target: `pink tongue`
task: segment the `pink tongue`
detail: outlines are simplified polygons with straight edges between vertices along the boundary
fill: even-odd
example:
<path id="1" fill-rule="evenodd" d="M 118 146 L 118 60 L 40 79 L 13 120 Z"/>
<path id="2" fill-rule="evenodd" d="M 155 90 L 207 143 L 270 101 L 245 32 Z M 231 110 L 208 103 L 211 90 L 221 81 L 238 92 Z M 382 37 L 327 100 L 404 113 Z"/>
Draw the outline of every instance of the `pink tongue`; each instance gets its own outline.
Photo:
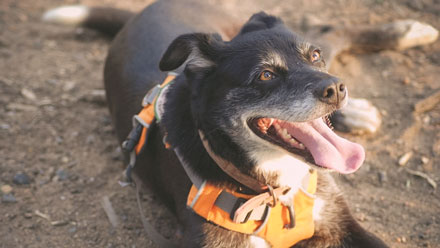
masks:
<path id="1" fill-rule="evenodd" d="M 289 134 L 304 144 L 311 153 L 314 159 L 316 164 L 339 172 L 345 174 L 352 173 L 359 169 L 363 162 L 365 157 L 365 153 L 363 148 L 361 145 L 349 141 L 336 135 L 324 122 L 321 117 L 310 122 L 294 123 L 280 122 L 279 125 L 287 130 Z"/>

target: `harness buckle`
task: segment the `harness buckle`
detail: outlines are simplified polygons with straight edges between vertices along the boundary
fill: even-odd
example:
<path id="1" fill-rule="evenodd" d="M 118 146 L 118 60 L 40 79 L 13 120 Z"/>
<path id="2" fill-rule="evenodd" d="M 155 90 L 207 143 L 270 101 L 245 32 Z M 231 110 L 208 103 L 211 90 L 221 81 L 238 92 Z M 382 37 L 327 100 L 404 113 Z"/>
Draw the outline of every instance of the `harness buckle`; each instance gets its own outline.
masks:
<path id="1" fill-rule="evenodd" d="M 155 98 L 159 93 L 161 89 L 161 86 L 158 84 L 151 89 L 150 89 L 144 97 L 142 102 L 142 106 L 144 107 L 150 104 L 152 104 Z"/>
<path id="2" fill-rule="evenodd" d="M 242 198 L 237 198 L 233 207 L 232 206 L 232 211 L 230 211 L 230 218 L 233 220 L 235 220 L 235 216 L 236 210 L 240 208 L 247 200 L 248 199 Z M 252 211 L 249 211 L 246 215 L 244 219 L 240 221 L 238 219 L 237 221 L 241 223 L 246 223 L 251 215 Z"/>
<path id="3" fill-rule="evenodd" d="M 136 153 L 135 148 L 139 141 L 142 134 L 143 128 L 148 128 L 149 126 L 142 118 L 136 115 L 132 118 L 133 128 L 130 132 L 125 141 L 121 145 L 124 153 L 129 156 L 129 162 L 123 174 L 123 179 L 118 183 L 123 187 L 131 184 L 132 180 L 131 173 L 136 161 Z"/>
<path id="4" fill-rule="evenodd" d="M 132 171 L 134 167 L 136 160 L 136 154 L 134 150 L 132 150 L 129 155 L 130 155 L 129 162 L 125 170 L 124 171 L 122 176 L 122 180 L 119 180 L 118 183 L 119 183 L 121 187 L 125 187 L 129 185 L 132 185 L 133 182 L 132 177 Z"/>
<path id="5" fill-rule="evenodd" d="M 286 205 L 287 209 L 288 209 L 290 222 L 288 226 L 287 223 L 284 227 L 284 228 L 289 229 L 293 229 L 296 225 L 295 216 L 295 212 L 293 204 L 289 204 L 287 207 Z"/>
<path id="6" fill-rule="evenodd" d="M 273 187 L 268 184 L 267 183 L 267 187 L 269 191 L 270 196 L 272 196 L 272 203 L 267 203 L 268 206 L 272 208 L 276 206 L 278 197 L 275 192 L 274 193 Z"/>

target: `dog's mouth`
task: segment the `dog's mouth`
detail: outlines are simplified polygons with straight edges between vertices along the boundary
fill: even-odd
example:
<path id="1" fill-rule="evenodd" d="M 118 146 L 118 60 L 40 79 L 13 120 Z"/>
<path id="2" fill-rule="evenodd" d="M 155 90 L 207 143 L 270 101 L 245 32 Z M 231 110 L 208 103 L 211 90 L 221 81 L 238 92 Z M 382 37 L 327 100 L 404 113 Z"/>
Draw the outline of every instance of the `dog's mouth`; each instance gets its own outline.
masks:
<path id="1" fill-rule="evenodd" d="M 333 132 L 328 116 L 305 122 L 289 122 L 272 118 L 252 118 L 248 120 L 248 125 L 253 132 L 259 137 L 271 143 L 280 147 L 312 166 L 334 170 L 341 173 L 346 174 L 355 172 L 362 164 L 364 160 L 365 154 L 361 145 L 349 141 L 339 136 Z"/>

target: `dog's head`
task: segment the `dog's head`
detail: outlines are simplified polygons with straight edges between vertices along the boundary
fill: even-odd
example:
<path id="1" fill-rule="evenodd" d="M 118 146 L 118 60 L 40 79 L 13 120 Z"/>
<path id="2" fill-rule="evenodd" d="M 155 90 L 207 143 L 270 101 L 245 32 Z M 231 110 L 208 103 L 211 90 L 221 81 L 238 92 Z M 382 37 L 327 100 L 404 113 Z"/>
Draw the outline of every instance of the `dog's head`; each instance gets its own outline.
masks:
<path id="1" fill-rule="evenodd" d="M 339 80 L 326 72 L 320 49 L 307 42 L 289 30 L 280 19 L 262 12 L 252 16 L 235 38 L 228 42 L 223 41 L 218 35 L 198 33 L 183 35 L 174 40 L 164 55 L 160 63 L 160 70 L 174 70 L 186 62 L 184 73 L 191 96 L 191 117 L 198 129 L 205 133 L 214 151 L 240 167 L 249 169 L 257 174 L 274 174 L 280 176 L 288 168 L 305 173 L 311 167 L 332 169 L 342 173 L 349 173 L 358 169 L 363 162 L 364 154 L 362 147 L 337 136 L 328 125 L 328 115 L 343 106 L 347 101 L 348 94 L 346 88 Z"/>

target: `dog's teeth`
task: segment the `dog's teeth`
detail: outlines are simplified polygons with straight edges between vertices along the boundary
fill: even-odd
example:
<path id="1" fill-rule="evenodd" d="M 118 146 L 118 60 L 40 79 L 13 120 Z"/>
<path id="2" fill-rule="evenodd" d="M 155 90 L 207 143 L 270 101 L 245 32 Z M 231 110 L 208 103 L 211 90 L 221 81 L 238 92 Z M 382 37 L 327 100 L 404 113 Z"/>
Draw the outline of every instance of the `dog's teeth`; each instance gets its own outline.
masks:
<path id="1" fill-rule="evenodd" d="M 299 148 L 304 150 L 305 148 L 305 146 L 301 143 L 297 144 L 299 145 Z"/>
<path id="2" fill-rule="evenodd" d="M 269 121 L 270 121 L 267 127 L 269 127 L 274 123 L 274 119 L 272 118 L 270 118 Z"/>
<path id="3" fill-rule="evenodd" d="M 290 140 L 291 138 L 291 136 L 286 129 L 282 129 L 281 132 L 282 137 L 286 140 Z"/>
<path id="4" fill-rule="evenodd" d="M 295 146 L 300 144 L 298 142 L 296 139 L 292 138 L 289 140 L 289 142 L 290 144 Z"/>

